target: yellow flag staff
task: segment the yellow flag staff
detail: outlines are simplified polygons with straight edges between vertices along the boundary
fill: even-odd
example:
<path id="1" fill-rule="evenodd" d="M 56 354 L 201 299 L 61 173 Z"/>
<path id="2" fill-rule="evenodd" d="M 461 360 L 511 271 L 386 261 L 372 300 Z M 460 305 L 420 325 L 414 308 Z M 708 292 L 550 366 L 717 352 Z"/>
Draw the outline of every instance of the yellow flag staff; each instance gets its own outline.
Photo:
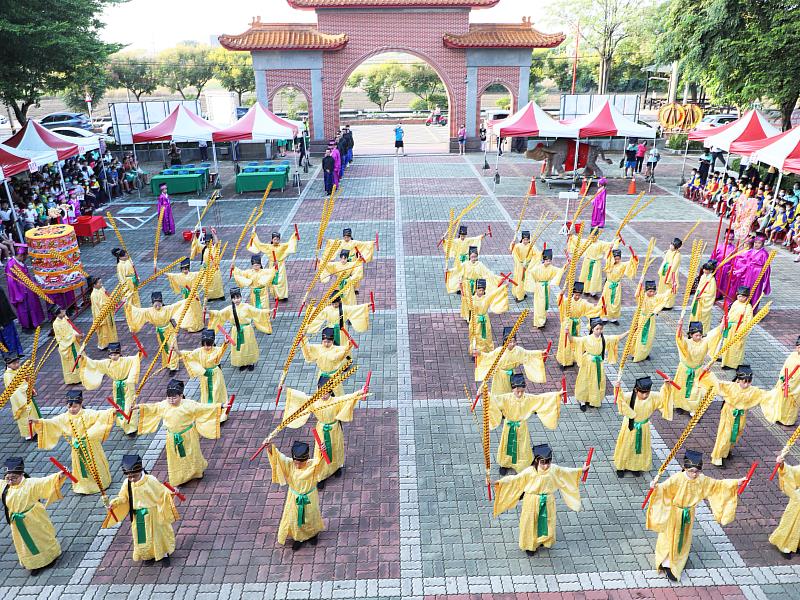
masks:
<path id="1" fill-rule="evenodd" d="M 261 217 L 263 213 L 260 211 L 258 206 L 253 208 L 253 210 L 249 216 L 242 230 L 234 248 L 229 273 L 229 277 L 232 276 L 235 265 L 236 256 L 247 232 L 252 229 Z"/>
<path id="2" fill-rule="evenodd" d="M 133 257 L 128 251 L 122 235 L 111 212 L 107 210 L 106 214 L 106 218 L 108 222 L 111 226 L 120 244 L 120 246 L 130 258 L 131 262 L 137 282 L 139 281 L 138 272 L 137 274 L 136 268 L 133 262 Z M 138 290 L 138 284 L 136 287 Z"/>
<path id="3" fill-rule="evenodd" d="M 109 295 L 108 300 L 100 311 L 87 332 L 78 351 L 72 370 L 74 371 L 77 366 L 81 356 L 85 350 L 87 344 L 92 336 L 102 324 L 116 312 L 117 306 L 123 299 L 126 288 L 123 284 L 118 284 Z"/>
<path id="4" fill-rule="evenodd" d="M 156 230 L 155 234 L 155 238 L 153 260 L 153 272 L 155 273 L 158 271 L 157 264 L 158 253 L 160 238 L 162 227 L 165 209 L 163 206 L 159 211 Z"/>

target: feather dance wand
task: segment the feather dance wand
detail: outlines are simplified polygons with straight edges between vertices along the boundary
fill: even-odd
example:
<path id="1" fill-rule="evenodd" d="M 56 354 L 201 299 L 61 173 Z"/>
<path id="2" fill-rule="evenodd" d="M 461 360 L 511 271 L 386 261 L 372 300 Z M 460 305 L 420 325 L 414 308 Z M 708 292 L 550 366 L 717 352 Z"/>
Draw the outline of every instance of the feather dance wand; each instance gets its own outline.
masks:
<path id="1" fill-rule="evenodd" d="M 106 218 L 108 222 L 111 226 L 120 244 L 121 249 L 129 256 L 131 260 L 131 264 L 135 273 L 137 282 L 139 279 L 137 271 L 136 273 L 136 268 L 133 262 L 133 257 L 128 251 L 122 235 L 111 212 L 107 210 L 106 214 Z"/>
<path id="2" fill-rule="evenodd" d="M 229 272 L 229 278 L 232 276 L 235 265 L 236 256 L 244 238 L 248 231 L 254 228 L 256 224 L 262 215 L 262 213 L 257 211 L 259 207 L 254 207 L 245 224 L 235 245 L 231 261 L 231 264 Z"/>
<path id="3" fill-rule="evenodd" d="M 158 252 L 161 232 L 162 230 L 165 208 L 161 208 L 158 215 L 157 224 L 155 235 L 154 249 L 153 260 L 153 271 L 155 274 L 158 270 L 157 266 Z"/>
<path id="4" fill-rule="evenodd" d="M 694 283 L 699 271 L 700 264 L 705 248 L 705 243 L 701 240 L 694 240 L 692 244 L 692 249 L 690 257 L 689 268 L 682 304 L 681 317 L 681 321 L 684 318 L 688 305 Z"/>
<path id="5" fill-rule="evenodd" d="M 750 293 L 748 297 L 748 303 L 752 303 L 752 300 L 755 292 L 758 288 L 762 280 L 770 266 L 771 263 L 777 254 L 777 250 L 772 250 L 769 255 L 765 263 L 762 267 L 756 279 L 751 288 Z"/>
<path id="6" fill-rule="evenodd" d="M 187 257 L 183 256 L 173 261 L 166 266 L 156 272 L 142 281 L 140 283 L 137 287 L 138 290 L 142 288 L 156 279 L 162 275 L 168 272 Z"/>
<path id="7" fill-rule="evenodd" d="M 23 285 L 30 290 L 40 298 L 49 304 L 54 304 L 53 300 L 46 294 L 42 288 L 29 278 L 25 272 L 21 270 L 19 266 L 14 263 L 10 269 L 15 280 Z"/>

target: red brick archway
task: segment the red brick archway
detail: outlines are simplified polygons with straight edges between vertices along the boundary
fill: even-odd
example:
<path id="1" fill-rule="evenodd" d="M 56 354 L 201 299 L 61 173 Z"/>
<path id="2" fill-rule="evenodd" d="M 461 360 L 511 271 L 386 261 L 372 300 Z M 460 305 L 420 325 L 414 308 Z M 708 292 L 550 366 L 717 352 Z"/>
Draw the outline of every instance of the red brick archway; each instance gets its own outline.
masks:
<path id="1" fill-rule="evenodd" d="M 303 78 L 297 77 L 292 81 L 281 81 L 281 75 L 277 74 L 277 71 L 267 73 L 267 83 L 269 92 L 268 99 L 268 108 L 274 112 L 274 100 L 280 91 L 289 88 L 293 88 L 298 90 L 304 95 L 306 102 L 308 111 L 309 129 L 311 132 L 313 129 L 313 115 L 311 111 L 310 79 L 308 82 L 308 88 L 304 87 L 295 82 Z M 283 76 L 284 80 L 287 77 Z"/>

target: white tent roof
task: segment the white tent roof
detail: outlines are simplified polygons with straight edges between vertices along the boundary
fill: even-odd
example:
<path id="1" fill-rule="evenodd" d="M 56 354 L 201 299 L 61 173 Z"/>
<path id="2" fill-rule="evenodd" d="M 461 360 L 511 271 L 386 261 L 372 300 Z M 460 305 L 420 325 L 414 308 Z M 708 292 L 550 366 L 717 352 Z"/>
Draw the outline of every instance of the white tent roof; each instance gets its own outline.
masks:
<path id="1" fill-rule="evenodd" d="M 564 137 L 573 138 L 577 137 L 574 128 L 561 123 L 554 119 L 535 103 L 531 101 L 515 113 L 504 119 L 491 123 L 490 128 L 491 133 L 500 137 L 528 136 L 535 137 Z"/>
<path id="2" fill-rule="evenodd" d="M 576 129 L 578 133 L 571 137 L 587 138 L 594 137 L 621 137 L 652 138 L 656 137 L 656 129 L 636 122 L 623 114 L 607 99 L 604 103 L 589 113 L 568 121 L 562 121 L 562 123 Z"/>
<path id="3" fill-rule="evenodd" d="M 710 148 L 716 146 L 727 152 L 737 152 L 736 146 L 741 143 L 757 141 L 780 134 L 780 130 L 769 123 L 764 115 L 759 110 L 751 110 L 740 118 L 721 131 L 704 139 L 704 146 Z"/>
<path id="4" fill-rule="evenodd" d="M 276 115 L 270 111 L 260 103 L 256 103 L 234 124 L 213 134 L 212 138 L 215 142 L 240 141 L 265 142 L 270 140 L 293 139 L 299 131 L 299 127 Z"/>
<path id="5" fill-rule="evenodd" d="M 211 141 L 213 133 L 219 130 L 219 128 L 187 109 L 185 105 L 179 103 L 163 121 L 146 130 L 133 135 L 133 143 L 172 141 L 179 142 L 200 141 Z"/>

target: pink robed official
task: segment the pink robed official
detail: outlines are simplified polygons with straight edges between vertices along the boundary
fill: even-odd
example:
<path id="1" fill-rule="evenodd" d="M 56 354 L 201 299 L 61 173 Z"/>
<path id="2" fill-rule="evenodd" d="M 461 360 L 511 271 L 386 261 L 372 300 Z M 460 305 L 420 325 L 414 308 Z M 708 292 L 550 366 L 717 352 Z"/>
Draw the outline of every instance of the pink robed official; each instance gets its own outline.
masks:
<path id="1" fill-rule="evenodd" d="M 24 329 L 33 329 L 45 321 L 45 315 L 39 297 L 16 279 L 12 272 L 13 265 L 17 265 L 22 272 L 27 275 L 29 279 L 34 280 L 26 266 L 13 257 L 8 260 L 5 266 L 5 271 L 7 279 L 8 297 L 16 313 L 20 326 Z"/>
<path id="2" fill-rule="evenodd" d="M 342 159 L 341 154 L 337 147 L 333 146 L 331 150 L 331 155 L 334 160 L 335 166 L 333 173 L 334 184 L 338 186 L 340 179 L 341 163 Z"/>
<path id="3" fill-rule="evenodd" d="M 605 187 L 603 185 L 592 201 L 593 207 L 591 219 L 591 228 L 599 227 L 602 228 L 605 226 L 606 210 L 606 196 L 607 192 Z"/>
<path id="4" fill-rule="evenodd" d="M 162 222 L 162 232 L 165 234 L 170 235 L 175 233 L 175 223 L 170 200 L 168 195 L 165 191 L 159 195 L 157 208 L 159 213 L 164 209 L 164 214 Z"/>

